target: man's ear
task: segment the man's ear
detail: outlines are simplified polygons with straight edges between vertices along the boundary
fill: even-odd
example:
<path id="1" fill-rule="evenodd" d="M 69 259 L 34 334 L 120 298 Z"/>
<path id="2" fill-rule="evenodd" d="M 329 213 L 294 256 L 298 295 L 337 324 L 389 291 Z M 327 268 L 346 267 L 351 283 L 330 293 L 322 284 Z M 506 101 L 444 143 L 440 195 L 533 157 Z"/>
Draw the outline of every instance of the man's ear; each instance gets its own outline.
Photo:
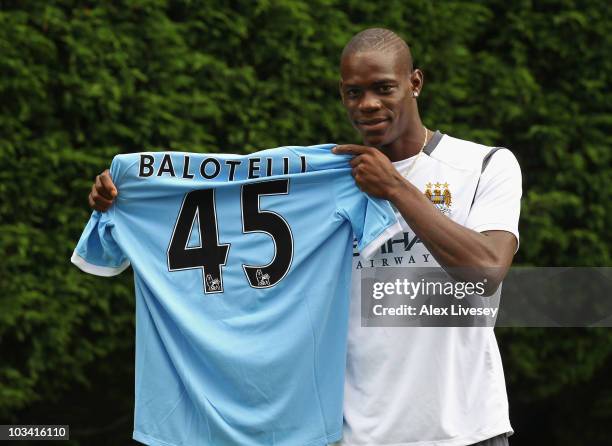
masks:
<path id="1" fill-rule="evenodd" d="M 416 91 L 420 93 L 423 87 L 424 81 L 424 77 L 423 72 L 419 69 L 418 68 L 413 70 L 410 76 L 410 80 L 413 91 Z"/>
<path id="2" fill-rule="evenodd" d="M 343 103 L 344 101 L 343 89 L 343 84 L 342 79 L 340 79 L 338 85 L 340 97 L 342 101 Z"/>

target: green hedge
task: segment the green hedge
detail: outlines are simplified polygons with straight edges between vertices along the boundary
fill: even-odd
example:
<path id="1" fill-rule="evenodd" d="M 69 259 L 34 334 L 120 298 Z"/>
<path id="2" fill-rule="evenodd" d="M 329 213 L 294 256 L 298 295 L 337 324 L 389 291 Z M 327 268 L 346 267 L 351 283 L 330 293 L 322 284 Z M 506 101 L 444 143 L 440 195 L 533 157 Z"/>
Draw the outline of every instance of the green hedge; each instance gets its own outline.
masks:
<path id="1" fill-rule="evenodd" d="M 72 403 L 89 407 L 61 412 L 80 428 L 84 444 L 93 444 L 96 433 L 87 429 L 104 424 L 102 418 L 92 419 L 97 410 L 113 421 L 131 410 L 133 303 L 130 273 L 109 281 L 81 273 L 67 261 L 90 212 L 85 201 L 92 180 L 118 152 L 164 149 L 207 152 L 247 152 L 280 145 L 359 141 L 347 122 L 338 97 L 338 60 L 342 47 L 355 32 L 374 25 L 396 29 L 412 46 L 416 64 L 424 70 L 426 83 L 419 104 L 426 125 L 458 137 L 511 148 L 520 160 L 525 178 L 518 263 L 544 266 L 611 265 L 611 112 L 612 34 L 610 7 L 604 0 L 486 2 L 391 0 L 385 2 L 316 0 L 240 1 L 69 1 L 29 2 L 0 0 L 0 371 L 0 422 L 30 421 Z M 596 412 L 583 411 L 575 421 L 556 427 L 554 444 L 571 444 L 578 425 L 587 426 L 583 438 L 598 442 L 600 421 L 612 415 L 611 385 L 591 386 L 612 369 L 612 336 L 609 330 L 530 330 L 499 330 L 512 406 L 522 410 L 556 402 L 549 421 L 573 409 L 564 396 L 573 394 Z M 512 414 L 527 431 L 533 426 L 523 413 Z"/>

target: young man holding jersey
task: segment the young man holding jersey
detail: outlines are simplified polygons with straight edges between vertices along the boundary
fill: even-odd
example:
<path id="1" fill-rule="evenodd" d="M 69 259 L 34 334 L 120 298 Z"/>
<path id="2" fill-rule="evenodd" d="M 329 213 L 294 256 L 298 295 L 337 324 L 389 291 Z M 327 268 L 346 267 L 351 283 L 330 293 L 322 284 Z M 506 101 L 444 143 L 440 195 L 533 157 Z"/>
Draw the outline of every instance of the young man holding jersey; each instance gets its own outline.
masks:
<path id="1" fill-rule="evenodd" d="M 368 29 L 354 36 L 342 53 L 340 68 L 340 94 L 350 120 L 362 137 L 364 146 L 350 145 L 338 146 L 333 151 L 355 155 L 351 163 L 356 183 L 365 192 L 390 201 L 401 216 L 404 233 L 393 239 L 369 262 L 355 256 L 354 265 L 344 409 L 345 423 L 343 445 L 360 446 L 424 446 L 505 445 L 511 431 L 502 363 L 492 327 L 362 327 L 360 309 L 360 277 L 362 269 L 387 265 L 413 267 L 469 268 L 486 276 L 489 292 L 495 292 L 506 274 L 518 247 L 518 222 L 521 192 L 521 172 L 515 157 L 507 149 L 494 149 L 429 130 L 422 124 L 418 109 L 418 97 L 424 86 L 422 71 L 413 68 L 410 50 L 404 41 L 391 31 L 383 29 Z M 106 170 L 97 177 L 88 201 L 94 209 L 107 210 L 117 193 Z M 435 204 L 430 200 L 432 190 L 452 198 Z"/>

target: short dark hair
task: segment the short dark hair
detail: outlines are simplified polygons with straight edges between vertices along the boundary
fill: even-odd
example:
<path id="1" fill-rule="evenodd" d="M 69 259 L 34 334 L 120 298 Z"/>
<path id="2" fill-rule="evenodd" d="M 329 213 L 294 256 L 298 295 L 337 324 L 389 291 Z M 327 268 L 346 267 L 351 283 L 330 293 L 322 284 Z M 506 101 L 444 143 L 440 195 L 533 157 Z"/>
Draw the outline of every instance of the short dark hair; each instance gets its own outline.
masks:
<path id="1" fill-rule="evenodd" d="M 408 44 L 399 36 L 394 32 L 390 30 L 382 28 L 370 28 L 358 33 L 347 43 L 342 52 L 341 59 L 348 55 L 359 52 L 378 51 L 396 54 L 405 65 L 409 72 L 413 70 L 412 57 Z"/>

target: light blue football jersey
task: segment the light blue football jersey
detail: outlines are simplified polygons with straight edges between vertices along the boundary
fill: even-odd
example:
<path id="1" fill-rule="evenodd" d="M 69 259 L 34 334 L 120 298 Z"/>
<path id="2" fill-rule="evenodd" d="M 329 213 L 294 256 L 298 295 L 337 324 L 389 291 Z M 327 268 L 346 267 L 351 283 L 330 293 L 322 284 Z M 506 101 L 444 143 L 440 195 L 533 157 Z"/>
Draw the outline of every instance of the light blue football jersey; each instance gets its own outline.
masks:
<path id="1" fill-rule="evenodd" d="M 401 230 L 389 202 L 370 198 L 356 187 L 348 162 L 351 157 L 332 154 L 330 145 L 285 147 L 244 155 L 167 152 L 116 155 L 111 166 L 111 175 L 120 193 L 108 213 L 93 212 L 71 259 L 85 272 L 107 276 L 118 274 L 131 264 L 134 272 L 136 296 L 136 356 L 134 440 L 154 446 L 235 445 L 315 446 L 333 442 L 341 438 L 343 389 L 353 237 L 363 255 L 372 255 L 383 242 Z"/>

